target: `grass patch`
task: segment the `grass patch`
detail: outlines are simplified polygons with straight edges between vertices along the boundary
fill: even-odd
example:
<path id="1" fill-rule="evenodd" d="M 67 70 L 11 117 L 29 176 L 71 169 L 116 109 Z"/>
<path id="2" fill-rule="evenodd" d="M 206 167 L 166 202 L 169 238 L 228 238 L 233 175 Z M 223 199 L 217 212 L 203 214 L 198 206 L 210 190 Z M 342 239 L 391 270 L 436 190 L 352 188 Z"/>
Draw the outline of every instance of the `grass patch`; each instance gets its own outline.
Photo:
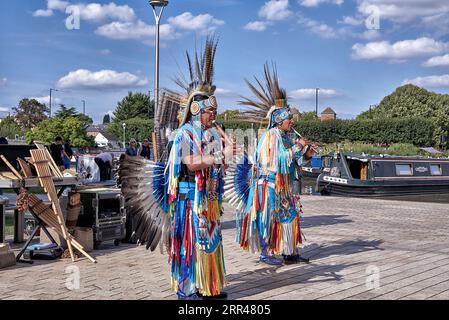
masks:
<path id="1" fill-rule="evenodd" d="M 11 216 L 7 216 L 9 215 L 5 216 L 5 236 L 13 235 L 14 233 L 14 218 Z"/>

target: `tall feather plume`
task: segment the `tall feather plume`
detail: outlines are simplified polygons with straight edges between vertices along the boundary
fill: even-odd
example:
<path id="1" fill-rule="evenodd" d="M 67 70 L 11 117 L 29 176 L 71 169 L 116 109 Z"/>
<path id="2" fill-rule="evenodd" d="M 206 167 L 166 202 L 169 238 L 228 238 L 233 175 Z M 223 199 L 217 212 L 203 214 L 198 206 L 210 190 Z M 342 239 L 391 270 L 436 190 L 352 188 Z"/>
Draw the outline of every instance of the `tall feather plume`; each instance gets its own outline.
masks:
<path id="1" fill-rule="evenodd" d="M 186 58 L 190 79 L 190 83 L 186 83 L 185 79 L 182 75 L 177 77 L 174 79 L 175 83 L 189 94 L 194 91 L 198 90 L 213 93 L 214 89 L 213 85 L 214 69 L 214 61 L 218 43 L 214 36 L 208 36 L 205 45 L 204 50 L 198 51 L 198 49 L 195 50 L 194 58 L 193 60 L 189 52 L 186 52 Z"/>
<path id="2" fill-rule="evenodd" d="M 255 82 L 251 83 L 249 80 L 245 79 L 246 83 L 256 99 L 247 98 L 242 96 L 242 100 L 238 101 L 239 104 L 250 108 L 240 113 L 239 119 L 249 122 L 266 123 L 267 121 L 266 116 L 277 99 L 287 99 L 286 90 L 280 87 L 276 64 L 272 63 L 271 70 L 268 62 L 264 64 L 264 77 L 263 82 L 254 76 Z"/>

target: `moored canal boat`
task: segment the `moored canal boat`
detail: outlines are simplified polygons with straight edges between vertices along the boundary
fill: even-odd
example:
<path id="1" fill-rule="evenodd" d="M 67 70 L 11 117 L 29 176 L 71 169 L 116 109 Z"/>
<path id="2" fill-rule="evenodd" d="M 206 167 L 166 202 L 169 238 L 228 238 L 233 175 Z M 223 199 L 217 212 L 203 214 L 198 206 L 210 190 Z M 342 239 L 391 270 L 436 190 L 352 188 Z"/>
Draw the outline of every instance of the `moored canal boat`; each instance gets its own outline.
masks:
<path id="1" fill-rule="evenodd" d="M 423 157 L 370 155 L 339 152 L 330 157 L 329 172 L 323 172 L 317 177 L 316 191 L 324 195 L 362 197 L 422 199 L 429 196 L 437 199 L 440 195 L 444 199 L 449 198 L 449 158 L 427 158 Z"/>

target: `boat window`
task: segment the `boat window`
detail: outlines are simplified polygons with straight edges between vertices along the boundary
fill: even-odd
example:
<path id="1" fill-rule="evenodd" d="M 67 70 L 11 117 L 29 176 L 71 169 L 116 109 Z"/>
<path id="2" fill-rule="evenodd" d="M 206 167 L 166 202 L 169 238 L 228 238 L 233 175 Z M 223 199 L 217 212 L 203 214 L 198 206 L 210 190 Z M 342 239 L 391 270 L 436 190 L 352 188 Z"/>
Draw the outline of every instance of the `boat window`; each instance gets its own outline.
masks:
<path id="1" fill-rule="evenodd" d="M 396 175 L 398 176 L 402 176 L 413 175 L 412 164 L 397 164 L 395 165 L 396 169 Z"/>
<path id="2" fill-rule="evenodd" d="M 442 173 L 441 164 L 430 164 L 431 174 L 432 175 L 442 175 Z"/>

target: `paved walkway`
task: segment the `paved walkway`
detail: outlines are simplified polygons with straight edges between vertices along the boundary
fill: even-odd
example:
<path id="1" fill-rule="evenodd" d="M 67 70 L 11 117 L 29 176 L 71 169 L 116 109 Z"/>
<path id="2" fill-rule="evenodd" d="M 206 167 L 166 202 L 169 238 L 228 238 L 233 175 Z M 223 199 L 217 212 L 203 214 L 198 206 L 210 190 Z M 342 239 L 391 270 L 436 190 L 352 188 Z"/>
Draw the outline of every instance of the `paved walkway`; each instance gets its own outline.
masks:
<path id="1" fill-rule="evenodd" d="M 449 204 L 443 204 L 340 198 L 303 196 L 304 211 L 303 229 L 307 239 L 303 255 L 311 258 L 311 263 L 276 267 L 272 267 L 258 263 L 257 256 L 242 252 L 233 241 L 235 233 L 232 208 L 227 205 L 223 232 L 228 285 L 226 289 L 231 299 L 449 299 Z M 72 263 L 67 259 L 55 261 L 39 261 L 32 265 L 22 264 L 0 271 L 0 299 L 176 299 L 169 287 L 169 268 L 166 255 L 148 252 L 142 247 L 127 244 L 116 248 L 111 244 L 104 244 L 101 250 L 93 252 L 99 263 L 94 264 L 85 259 Z M 80 269 L 80 288 L 76 290 L 67 290 L 66 283 L 70 265 Z"/>

